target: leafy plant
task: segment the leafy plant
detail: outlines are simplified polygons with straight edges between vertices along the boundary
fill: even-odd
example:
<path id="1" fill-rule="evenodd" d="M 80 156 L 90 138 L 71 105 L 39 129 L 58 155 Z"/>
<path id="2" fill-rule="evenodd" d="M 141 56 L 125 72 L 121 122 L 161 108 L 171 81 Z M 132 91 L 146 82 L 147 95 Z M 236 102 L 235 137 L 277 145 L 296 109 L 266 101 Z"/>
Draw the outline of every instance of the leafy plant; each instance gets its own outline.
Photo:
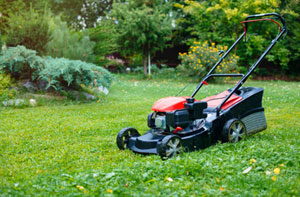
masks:
<path id="1" fill-rule="evenodd" d="M 27 79 L 34 81 L 34 80 L 38 79 L 39 75 L 39 74 L 45 67 L 46 63 L 43 58 L 37 55 L 37 52 L 33 50 L 27 49 L 23 46 L 18 46 L 16 47 L 11 47 L 6 50 L 4 50 L 2 56 L 0 56 L 0 67 L 10 73 L 14 78 Z"/>
<path id="2" fill-rule="evenodd" d="M 97 86 L 109 87 L 111 83 L 112 77 L 110 73 L 105 69 L 96 65 L 78 60 L 71 60 L 64 58 L 53 58 L 49 57 L 45 59 L 47 63 L 45 68 L 39 73 L 39 78 L 48 82 L 48 88 L 52 87 L 57 90 L 62 90 L 66 88 L 80 89 L 82 84 L 88 87 L 99 87 Z"/>
<path id="3" fill-rule="evenodd" d="M 48 22 L 50 18 L 50 13 L 46 10 L 41 14 L 30 7 L 29 11 L 25 12 L 16 13 L 15 15 L 11 15 L 8 19 L 9 28 L 7 33 L 6 44 L 9 47 L 14 47 L 19 45 L 23 45 L 27 48 L 37 51 L 40 55 L 44 53 L 46 49 L 46 44 L 50 41 L 51 37 L 50 38 L 51 33 L 49 30 L 49 26 Z"/>
<path id="4" fill-rule="evenodd" d="M 195 42 L 190 47 L 188 53 L 179 53 L 179 57 L 182 61 L 180 67 L 179 65 L 179 70 L 181 70 L 181 75 L 188 76 L 199 76 L 199 78 L 204 77 L 207 73 L 214 65 L 218 60 L 220 58 L 219 53 L 220 50 L 227 50 L 227 46 L 218 46 L 214 43 L 208 44 L 207 40 L 206 42 Z M 239 57 L 233 54 L 234 55 L 229 56 L 216 68 L 215 73 L 229 73 L 237 71 L 237 62 Z"/>
<path id="5" fill-rule="evenodd" d="M 93 49 L 95 45 L 95 42 L 91 41 L 87 33 L 88 32 L 73 32 L 68 28 L 67 23 L 62 21 L 60 17 L 56 17 L 50 21 L 51 39 L 47 44 L 46 50 L 46 54 L 53 57 L 62 57 L 74 60 L 80 60 L 89 62 L 93 62 L 94 58 Z"/>
<path id="6" fill-rule="evenodd" d="M 6 74 L 0 70 L 0 102 L 9 99 L 11 99 L 16 96 L 16 92 L 15 89 L 12 89 L 13 84 L 13 80 L 11 78 L 9 74 Z"/>

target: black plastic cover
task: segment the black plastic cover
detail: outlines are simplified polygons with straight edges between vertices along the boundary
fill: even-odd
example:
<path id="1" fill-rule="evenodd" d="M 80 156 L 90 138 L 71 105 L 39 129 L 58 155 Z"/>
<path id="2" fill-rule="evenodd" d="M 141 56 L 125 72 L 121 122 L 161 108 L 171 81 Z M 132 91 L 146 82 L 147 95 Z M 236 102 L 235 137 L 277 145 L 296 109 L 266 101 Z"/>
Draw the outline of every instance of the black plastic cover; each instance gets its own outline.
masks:
<path id="1" fill-rule="evenodd" d="M 207 114 L 205 114 L 204 115 L 203 110 L 207 108 L 207 102 L 199 101 L 198 102 L 190 103 L 186 103 L 184 104 L 184 108 L 189 110 L 190 118 L 192 120 L 206 118 L 207 116 Z"/>

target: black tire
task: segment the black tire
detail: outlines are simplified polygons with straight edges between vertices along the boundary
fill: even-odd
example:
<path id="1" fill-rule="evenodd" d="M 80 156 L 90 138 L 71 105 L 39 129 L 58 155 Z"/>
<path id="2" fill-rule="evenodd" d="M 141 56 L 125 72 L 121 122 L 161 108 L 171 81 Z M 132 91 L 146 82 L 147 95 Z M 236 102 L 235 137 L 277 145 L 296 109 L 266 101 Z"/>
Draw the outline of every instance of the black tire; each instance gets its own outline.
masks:
<path id="1" fill-rule="evenodd" d="M 117 145 L 120 150 L 125 150 L 127 148 L 129 141 L 130 137 L 136 137 L 140 136 L 140 135 L 136 129 L 131 127 L 126 127 L 128 128 L 123 128 L 118 134 L 116 140 Z"/>
<path id="2" fill-rule="evenodd" d="M 162 140 L 161 144 L 158 146 L 157 151 L 160 157 L 164 160 L 169 158 L 174 157 L 179 154 L 179 153 L 183 151 L 182 147 L 181 138 L 177 136 L 173 135 L 169 135 L 165 137 Z"/>
<path id="3" fill-rule="evenodd" d="M 245 137 L 246 137 L 247 133 L 246 128 L 244 124 L 241 120 L 237 119 L 234 118 L 227 121 L 224 126 L 222 132 L 222 141 L 225 142 L 229 142 L 234 143 L 239 141 Z"/>

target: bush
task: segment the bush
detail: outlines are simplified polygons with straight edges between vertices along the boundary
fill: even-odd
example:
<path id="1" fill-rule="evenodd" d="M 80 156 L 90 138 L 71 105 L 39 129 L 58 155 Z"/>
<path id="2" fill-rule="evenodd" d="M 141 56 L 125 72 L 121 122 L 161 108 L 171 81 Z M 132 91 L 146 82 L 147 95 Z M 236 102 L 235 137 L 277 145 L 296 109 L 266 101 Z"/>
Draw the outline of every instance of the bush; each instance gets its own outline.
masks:
<path id="1" fill-rule="evenodd" d="M 10 73 L 14 77 L 22 79 L 28 79 L 34 81 L 42 80 L 47 82 L 48 84 L 47 88 L 51 87 L 58 91 L 63 90 L 69 89 L 82 90 L 82 85 L 89 87 L 97 87 L 102 86 L 107 88 L 110 86 L 112 78 L 111 74 L 105 69 L 96 65 L 78 60 L 71 60 L 63 58 L 53 58 L 49 57 L 45 58 L 40 58 L 42 57 L 36 55 L 36 51 L 27 49 L 23 46 L 16 47 L 11 47 L 3 52 L 3 56 L 0 56 L 0 68 Z"/>
<path id="2" fill-rule="evenodd" d="M 110 73 L 105 69 L 96 65 L 78 60 L 71 60 L 63 58 L 53 58 L 49 57 L 45 60 L 47 61 L 46 68 L 41 71 L 39 78 L 48 82 L 48 87 L 52 87 L 57 90 L 62 90 L 66 87 L 74 89 L 81 89 L 82 85 L 89 87 L 96 87 L 100 86 L 109 87 L 111 83 L 112 77 Z"/>
<path id="3" fill-rule="evenodd" d="M 0 69 L 0 100 L 1 102 L 5 100 L 11 99 L 16 95 L 16 91 L 15 90 L 11 88 L 13 84 L 13 82 L 10 76 L 10 75 L 1 72 L 1 70 Z"/>
<path id="4" fill-rule="evenodd" d="M 14 47 L 19 45 L 23 45 L 27 48 L 37 51 L 40 55 L 44 53 L 46 48 L 45 49 L 46 44 L 50 41 L 50 37 L 51 33 L 50 34 L 48 22 L 50 17 L 49 13 L 45 10 L 43 14 L 38 13 L 38 12 L 31 8 L 28 12 L 22 12 L 15 15 L 11 15 L 8 21 L 9 28 L 7 34 L 6 45 L 9 47 Z"/>
<path id="5" fill-rule="evenodd" d="M 33 50 L 27 49 L 23 46 L 19 46 L 15 47 L 11 47 L 6 50 L 3 51 L 3 55 L 1 56 L 0 57 L 0 67 L 8 72 L 12 75 L 12 77 L 19 79 L 28 79 L 33 81 L 37 79 L 39 77 L 39 73 L 45 68 L 46 63 L 43 58 L 42 58 L 36 54 L 37 52 Z"/>
<path id="6" fill-rule="evenodd" d="M 198 42 L 194 42 L 187 53 L 179 53 L 179 57 L 182 61 L 180 66 L 178 68 L 181 74 L 185 76 L 191 77 L 195 76 L 204 77 L 207 73 L 214 65 L 218 60 L 220 58 L 219 53 L 220 49 L 226 51 L 228 47 L 226 46 L 217 46 L 213 42 L 210 46 L 207 41 L 203 42 L 204 43 Z M 228 73 L 235 72 L 237 67 L 237 62 L 239 57 L 235 55 L 230 55 L 232 56 L 227 56 L 227 58 L 223 60 L 223 62 L 219 65 L 215 71 L 215 73 Z"/>
<path id="7" fill-rule="evenodd" d="M 46 49 L 46 54 L 53 57 L 62 57 L 74 60 L 80 60 L 89 62 L 93 62 L 94 58 L 93 51 L 94 45 L 95 47 L 95 42 L 91 41 L 89 37 L 86 32 L 80 34 L 79 32 L 71 32 L 68 27 L 66 22 L 61 21 L 60 17 L 57 17 L 50 21 L 50 28 L 52 32 L 51 37 L 52 38 L 50 42 L 48 42 Z"/>

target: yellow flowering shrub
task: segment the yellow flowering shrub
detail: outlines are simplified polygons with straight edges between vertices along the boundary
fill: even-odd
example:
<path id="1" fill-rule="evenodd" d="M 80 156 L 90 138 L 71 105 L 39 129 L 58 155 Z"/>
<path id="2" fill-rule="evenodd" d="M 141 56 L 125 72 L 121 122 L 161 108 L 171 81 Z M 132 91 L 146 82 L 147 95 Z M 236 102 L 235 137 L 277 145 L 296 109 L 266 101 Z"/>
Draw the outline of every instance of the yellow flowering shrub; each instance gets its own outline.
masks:
<path id="1" fill-rule="evenodd" d="M 13 98 L 16 94 L 16 90 L 10 87 L 13 85 L 13 82 L 9 74 L 5 74 L 0 72 L 0 101 L 1 101 Z M 1 102 L 0 104 L 1 106 Z"/>
<path id="2" fill-rule="evenodd" d="M 199 78 L 205 76 L 210 69 L 216 64 L 220 57 L 219 54 L 220 49 L 225 51 L 229 48 L 226 46 L 222 46 L 218 45 L 218 46 L 214 43 L 209 44 L 206 40 L 205 42 L 193 42 L 189 49 L 188 53 L 179 53 L 179 59 L 181 59 L 181 63 L 179 69 L 181 74 L 187 76 L 199 76 Z M 228 55 L 217 67 L 214 73 L 231 73 L 235 72 L 237 67 L 237 63 L 240 58 L 234 54 L 232 55 Z"/>

